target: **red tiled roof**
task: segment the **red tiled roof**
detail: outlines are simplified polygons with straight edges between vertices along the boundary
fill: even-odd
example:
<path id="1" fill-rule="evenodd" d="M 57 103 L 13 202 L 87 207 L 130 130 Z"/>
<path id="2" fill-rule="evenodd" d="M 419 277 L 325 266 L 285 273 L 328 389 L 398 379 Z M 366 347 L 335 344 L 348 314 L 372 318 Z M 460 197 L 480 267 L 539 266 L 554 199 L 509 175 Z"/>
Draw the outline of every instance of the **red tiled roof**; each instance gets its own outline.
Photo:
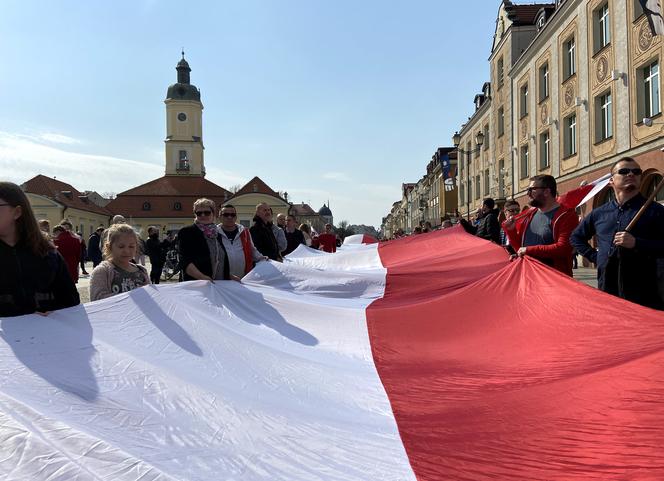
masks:
<path id="1" fill-rule="evenodd" d="M 164 176 L 119 194 L 108 204 L 107 209 L 115 214 L 120 214 L 128 218 L 132 217 L 139 218 L 155 218 L 159 217 L 174 218 L 193 218 L 192 208 L 194 201 L 204 196 L 216 202 L 218 208 L 231 197 L 231 193 L 225 189 L 201 177 L 192 177 Z M 181 210 L 176 210 L 176 203 L 180 204 Z"/>
<path id="2" fill-rule="evenodd" d="M 117 195 L 150 196 L 154 195 L 161 196 L 165 196 L 192 195 L 200 197 L 222 197 L 226 196 L 230 197 L 232 193 L 214 183 L 207 180 L 203 177 L 193 176 L 164 176 L 128 190 Z"/>
<path id="3" fill-rule="evenodd" d="M 82 193 L 69 184 L 40 174 L 27 181 L 21 186 L 24 192 L 43 196 L 51 199 L 69 208 L 73 208 L 89 212 L 110 216 L 111 212 L 106 208 L 97 205 L 88 200 L 86 195 Z"/>
<path id="4" fill-rule="evenodd" d="M 308 204 L 303 203 L 299 204 L 293 204 L 290 210 L 293 215 L 298 216 L 313 216 L 318 215 Z"/>
<path id="5" fill-rule="evenodd" d="M 259 193 L 269 195 L 274 197 L 281 198 L 279 194 L 273 190 L 262 180 L 257 176 L 252 179 L 234 194 L 233 197 L 236 197 L 244 194 Z"/>

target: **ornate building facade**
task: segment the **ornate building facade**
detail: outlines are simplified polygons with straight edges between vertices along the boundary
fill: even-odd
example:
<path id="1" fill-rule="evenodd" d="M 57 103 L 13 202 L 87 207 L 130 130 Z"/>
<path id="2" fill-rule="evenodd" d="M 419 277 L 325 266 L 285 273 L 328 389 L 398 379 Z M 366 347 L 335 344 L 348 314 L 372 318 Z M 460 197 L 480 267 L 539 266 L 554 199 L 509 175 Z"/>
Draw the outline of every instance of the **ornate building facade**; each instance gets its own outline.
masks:
<path id="1" fill-rule="evenodd" d="M 490 60 L 491 79 L 475 99 L 475 112 L 454 138 L 459 150 L 459 203 L 464 213 L 476 211 L 484 197 L 504 198 L 513 196 L 523 204 L 527 201 L 525 193 L 530 177 L 539 174 L 551 174 L 557 179 L 561 193 L 579 186 L 582 181 L 592 181 L 607 173 L 614 162 L 624 156 L 634 157 L 644 169 L 643 192 L 647 195 L 662 177 L 664 156 L 660 150 L 664 145 L 664 121 L 662 117 L 660 64 L 664 52 L 661 37 L 653 36 L 639 0 L 564 0 L 555 4 L 515 5 L 506 0 L 500 5 Z M 611 194 L 608 189 L 593 200 L 595 206 L 607 201 Z"/>

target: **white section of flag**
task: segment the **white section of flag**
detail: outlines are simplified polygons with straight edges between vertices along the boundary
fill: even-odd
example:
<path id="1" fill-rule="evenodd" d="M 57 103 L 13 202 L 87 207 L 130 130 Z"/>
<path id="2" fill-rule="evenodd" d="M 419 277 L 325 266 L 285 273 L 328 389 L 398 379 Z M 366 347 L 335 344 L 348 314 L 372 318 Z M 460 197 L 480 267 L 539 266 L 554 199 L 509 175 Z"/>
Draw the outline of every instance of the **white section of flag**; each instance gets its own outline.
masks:
<path id="1" fill-rule="evenodd" d="M 579 203 L 577 207 L 581 206 L 591 199 L 601 191 L 608 183 L 612 174 L 608 173 L 603 176 L 597 179 L 590 183 L 593 187 Z"/>
<path id="2" fill-rule="evenodd" d="M 357 257 L 364 266 L 354 270 L 344 254 L 294 258 L 285 264 L 263 262 L 245 285 L 229 281 L 212 284 L 201 282 L 151 286 L 82 306 L 56 312 L 45 318 L 34 316 L 0 319 L 0 479 L 64 481 L 75 480 L 155 481 L 170 480 L 415 480 L 384 389 L 375 369 L 367 331 L 365 309 L 374 296 L 383 294 L 385 275 L 375 263 L 379 259 L 375 247 L 367 246 L 366 253 Z M 305 279 L 313 280 L 313 287 L 306 287 Z"/>

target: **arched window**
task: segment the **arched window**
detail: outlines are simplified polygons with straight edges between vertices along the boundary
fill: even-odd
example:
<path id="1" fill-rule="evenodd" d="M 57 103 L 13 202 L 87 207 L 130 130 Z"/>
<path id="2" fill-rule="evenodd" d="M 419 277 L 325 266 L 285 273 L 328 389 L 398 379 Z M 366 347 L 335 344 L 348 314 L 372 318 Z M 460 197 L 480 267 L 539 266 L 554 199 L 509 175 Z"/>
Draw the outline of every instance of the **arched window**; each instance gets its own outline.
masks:
<path id="1" fill-rule="evenodd" d="M 150 202 L 144 202 L 142 206 L 142 210 L 147 211 L 151 210 L 151 206 Z"/>
<path id="2" fill-rule="evenodd" d="M 656 187 L 662 180 L 662 175 L 658 173 L 654 173 L 647 176 L 644 182 L 645 189 L 643 191 L 644 196 L 650 196 Z M 664 187 L 659 192 L 656 197 L 656 202 L 664 202 Z"/>
<path id="3" fill-rule="evenodd" d="M 615 194 L 613 188 L 610 186 L 606 186 L 595 198 L 595 203 L 593 207 L 596 208 L 609 202 L 615 199 Z"/>

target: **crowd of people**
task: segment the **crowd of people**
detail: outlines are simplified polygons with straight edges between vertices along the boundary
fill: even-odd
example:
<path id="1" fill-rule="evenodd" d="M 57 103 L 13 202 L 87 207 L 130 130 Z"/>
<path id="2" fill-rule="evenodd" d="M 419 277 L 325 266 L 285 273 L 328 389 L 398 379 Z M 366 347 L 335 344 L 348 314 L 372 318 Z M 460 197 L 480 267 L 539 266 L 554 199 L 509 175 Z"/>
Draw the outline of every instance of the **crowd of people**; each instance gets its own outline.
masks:
<path id="1" fill-rule="evenodd" d="M 76 233 L 71 222 L 66 219 L 51 229 L 49 220 L 36 220 L 26 195 L 18 185 L 0 181 L 0 264 L 4 268 L 0 284 L 0 316 L 5 317 L 34 313 L 47 314 L 51 311 L 80 304 L 80 298 L 76 285 L 81 275 L 90 275 L 89 292 L 92 301 L 109 297 L 147 285 L 159 283 L 167 254 L 176 249 L 182 280 L 239 280 L 259 262 L 269 259 L 279 261 L 302 245 L 334 253 L 339 242 L 330 223 L 320 235 L 307 224 L 298 225 L 295 216 L 278 214 L 276 224 L 272 222 L 273 211 L 267 203 L 257 205 L 252 227 L 248 228 L 237 222 L 237 210 L 232 204 L 224 204 L 218 211 L 215 202 L 201 197 L 193 205 L 194 222 L 176 232 L 170 232 L 161 240 L 159 228 L 152 226 L 147 229 L 148 238 L 144 241 L 121 215 L 115 215 L 109 227 L 99 226 L 86 242 L 81 232 Z M 90 274 L 86 269 L 86 261 L 94 265 Z M 145 266 L 145 256 L 150 260 L 150 273 Z"/>
<path id="2" fill-rule="evenodd" d="M 597 267 L 598 289 L 648 307 L 664 310 L 664 207 L 656 202 L 648 202 L 640 192 L 643 171 L 633 158 L 624 157 L 612 165 L 609 185 L 616 198 L 593 210 L 583 219 L 574 206 L 561 205 L 558 201 L 557 183 L 552 175 L 539 175 L 532 177 L 526 192 L 530 202 L 522 207 L 514 200 L 507 200 L 500 211 L 491 197 L 484 199 L 481 209 L 469 220 L 463 219 L 458 212 L 453 216 L 442 220 L 440 229 L 447 229 L 459 224 L 469 233 L 503 246 L 513 258 L 529 256 L 569 276 L 578 265 L 577 255 L 581 255 Z M 430 224 L 426 223 L 415 228 L 412 235 L 418 235 L 432 230 Z M 393 238 L 404 237 L 403 231 L 398 229 Z M 635 224 L 628 229 L 629 223 L 635 219 Z"/>
<path id="3" fill-rule="evenodd" d="M 279 214 L 274 224 L 272 207 L 265 203 L 257 204 L 252 226 L 248 228 L 237 222 L 237 209 L 227 203 L 218 210 L 214 200 L 200 198 L 193 205 L 194 222 L 160 240 L 158 227 L 148 227 L 148 239 L 143 241 L 122 216 L 115 216 L 109 228 L 99 226 L 86 243 L 81 233 L 76 233 L 70 221 L 64 220 L 52 229 L 48 221 L 36 219 L 25 194 L 16 184 L 0 181 L 0 264 L 3 268 L 0 284 L 0 316 L 5 317 L 33 313 L 46 314 L 51 311 L 80 304 L 77 286 L 80 268 L 83 275 L 88 275 L 85 262 L 89 260 L 94 265 L 90 277 L 90 300 L 102 299 L 152 283 L 159 283 L 167 252 L 177 249 L 182 280 L 239 280 L 260 262 L 268 259 L 279 262 L 301 245 L 334 253 L 340 241 L 329 224 L 318 234 L 307 224 L 298 225 L 295 216 Z M 442 220 L 441 229 L 448 229 L 458 223 L 470 233 L 505 247 L 513 258 L 529 256 L 571 277 L 577 253 L 597 266 L 598 286 L 601 290 L 651 308 L 664 310 L 661 267 L 664 260 L 664 207 L 640 194 L 642 171 L 635 159 L 625 157 L 612 165 L 609 183 L 615 194 L 615 199 L 595 209 L 582 220 L 573 207 L 559 204 L 556 179 L 549 175 L 532 176 L 527 192 L 530 204 L 522 208 L 515 200 L 506 201 L 501 211 L 492 198 L 486 198 L 474 219 L 467 221 L 459 216 Z M 430 232 L 433 228 L 428 222 L 414 230 L 414 235 Z M 147 255 L 152 268 L 148 274 L 142 259 Z"/>

